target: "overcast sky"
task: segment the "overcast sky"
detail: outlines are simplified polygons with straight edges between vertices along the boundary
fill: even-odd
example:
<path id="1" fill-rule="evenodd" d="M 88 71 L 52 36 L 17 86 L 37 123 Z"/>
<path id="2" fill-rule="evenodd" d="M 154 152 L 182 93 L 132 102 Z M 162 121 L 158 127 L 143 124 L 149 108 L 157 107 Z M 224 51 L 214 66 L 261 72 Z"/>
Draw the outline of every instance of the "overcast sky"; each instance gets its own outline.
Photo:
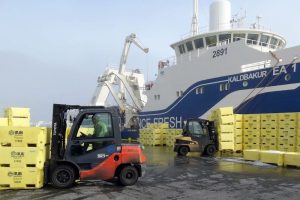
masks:
<path id="1" fill-rule="evenodd" d="M 146 79 L 153 79 L 157 68 L 157 62 L 161 59 L 172 56 L 173 52 L 169 45 L 177 41 L 185 34 L 189 32 L 191 23 L 193 0 L 188 0 L 0 0 L 0 109 L 10 106 L 16 106 L 31 107 L 32 121 L 51 120 L 53 103 L 79 104 L 85 105 L 89 103 L 95 89 L 97 77 L 101 74 L 108 65 L 118 66 L 125 37 L 131 33 L 136 33 L 139 39 L 145 46 L 150 48 L 150 52 L 146 55 L 135 47 L 131 48 L 128 65 L 130 69 L 140 68 L 145 75 Z M 261 23 L 287 38 L 288 46 L 294 46 L 300 44 L 299 29 L 297 22 L 300 17 L 299 7 L 300 3 L 296 0 L 232 0 L 232 14 L 238 13 L 242 8 L 247 10 L 247 22 L 251 23 L 255 22 L 255 17 L 260 14 L 263 18 Z M 213 0 L 199 0 L 199 7 L 200 27 L 208 26 L 209 5 Z"/>

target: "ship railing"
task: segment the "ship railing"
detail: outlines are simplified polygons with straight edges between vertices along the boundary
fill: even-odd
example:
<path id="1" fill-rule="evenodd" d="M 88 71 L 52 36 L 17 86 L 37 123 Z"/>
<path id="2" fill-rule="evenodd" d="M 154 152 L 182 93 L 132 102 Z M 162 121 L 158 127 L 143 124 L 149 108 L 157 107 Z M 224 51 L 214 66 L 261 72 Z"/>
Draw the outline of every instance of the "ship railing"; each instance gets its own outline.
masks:
<path id="1" fill-rule="evenodd" d="M 218 26 L 222 28 L 219 30 L 210 30 L 209 26 L 203 26 L 199 28 L 199 33 L 197 34 L 205 34 L 210 32 L 226 30 L 232 30 L 247 29 L 265 31 L 272 32 L 272 29 L 269 27 L 255 23 L 250 23 L 234 22 L 234 21 L 230 23 L 223 23 Z M 188 38 L 192 36 L 194 36 L 192 31 L 189 32 L 182 35 L 181 36 L 181 40 L 187 39 Z M 227 29 L 225 28 L 228 27 Z"/>
<path id="2" fill-rule="evenodd" d="M 158 68 L 159 70 L 162 69 L 173 66 L 177 64 L 177 61 L 175 56 L 174 56 L 160 60 L 158 64 Z"/>
<path id="3" fill-rule="evenodd" d="M 257 62 L 249 64 L 242 65 L 241 68 L 241 72 L 248 72 L 257 70 L 262 69 L 273 67 L 271 65 L 271 60 L 267 60 L 265 61 Z"/>

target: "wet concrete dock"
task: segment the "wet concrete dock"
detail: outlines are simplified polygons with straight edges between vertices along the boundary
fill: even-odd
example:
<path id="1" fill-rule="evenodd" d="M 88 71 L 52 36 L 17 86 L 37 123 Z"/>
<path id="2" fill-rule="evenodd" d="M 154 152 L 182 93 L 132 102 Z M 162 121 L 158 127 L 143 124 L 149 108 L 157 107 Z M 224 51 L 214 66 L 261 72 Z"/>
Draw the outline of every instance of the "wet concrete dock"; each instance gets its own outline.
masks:
<path id="1" fill-rule="evenodd" d="M 184 157 L 178 157 L 173 153 L 172 148 L 160 147 L 146 147 L 145 152 L 148 158 L 148 162 L 146 175 L 138 181 L 136 185 L 128 187 L 123 187 L 101 181 L 96 183 L 90 182 L 79 183 L 76 187 L 65 190 L 60 190 L 54 189 L 49 186 L 38 190 L 0 191 L 0 200 L 19 199 L 29 199 L 33 200 L 52 199 L 66 200 L 71 199 L 77 200 L 90 199 L 159 199 L 220 199 L 224 200 L 231 199 L 241 199 L 246 200 L 254 199 L 258 200 L 277 199 L 281 199 L 298 200 L 300 195 L 300 169 L 294 168 L 283 168 L 258 162 L 246 162 L 239 158 L 223 157 L 210 158 L 206 157 L 201 157 L 197 153 Z"/>

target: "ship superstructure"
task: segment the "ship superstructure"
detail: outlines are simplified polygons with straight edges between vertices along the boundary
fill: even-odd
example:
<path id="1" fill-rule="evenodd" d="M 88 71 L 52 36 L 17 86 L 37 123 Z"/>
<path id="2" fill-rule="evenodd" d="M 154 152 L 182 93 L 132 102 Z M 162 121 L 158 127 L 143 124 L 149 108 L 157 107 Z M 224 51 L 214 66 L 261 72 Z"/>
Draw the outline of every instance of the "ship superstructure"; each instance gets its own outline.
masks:
<path id="1" fill-rule="evenodd" d="M 146 87 L 147 102 L 139 116 L 139 127 L 144 127 L 149 123 L 155 123 L 168 122 L 171 128 L 180 128 L 185 119 L 195 117 L 206 117 L 211 109 L 224 106 L 234 106 L 237 113 L 299 112 L 300 106 L 297 101 L 300 97 L 300 78 L 299 65 L 300 46 L 286 48 L 286 40 L 280 35 L 264 28 L 260 24 L 260 17 L 257 18 L 257 22 L 247 27 L 244 23 L 244 18 L 231 18 L 231 3 L 227 0 L 214 0 L 210 7 L 210 30 L 205 33 L 199 33 L 198 26 L 198 1 L 194 0 L 194 12 L 191 31 L 190 35 L 171 45 L 175 52 L 175 57 L 171 59 L 166 59 L 159 62 L 157 78 L 150 87 Z"/>

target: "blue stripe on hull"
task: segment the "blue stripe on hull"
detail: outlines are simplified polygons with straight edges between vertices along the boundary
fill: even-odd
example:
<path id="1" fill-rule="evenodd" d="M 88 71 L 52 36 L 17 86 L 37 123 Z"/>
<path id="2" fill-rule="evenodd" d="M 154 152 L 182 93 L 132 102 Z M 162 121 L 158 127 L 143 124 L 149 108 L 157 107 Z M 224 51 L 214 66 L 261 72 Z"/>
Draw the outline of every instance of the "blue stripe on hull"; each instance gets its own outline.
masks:
<path id="1" fill-rule="evenodd" d="M 169 122 L 171 128 L 181 127 L 183 120 L 189 118 L 202 116 L 215 105 L 228 95 L 234 92 L 247 89 L 253 89 L 257 87 L 263 87 L 276 86 L 296 83 L 300 83 L 300 71 L 299 67 L 300 65 L 298 62 L 297 66 L 288 65 L 288 67 L 281 66 L 274 69 L 271 68 L 223 77 L 201 81 L 194 84 L 185 91 L 183 97 L 179 98 L 164 110 L 148 112 L 141 112 L 139 117 L 140 123 L 140 127 L 144 127 L 148 123 Z M 293 112 L 300 111 L 300 104 L 298 105 L 297 100 L 299 100 L 300 94 L 300 88 L 290 91 L 286 91 L 272 92 L 258 95 L 251 100 L 251 99 L 241 105 L 236 109 L 239 113 L 288 112 Z M 223 79 L 225 82 L 230 82 L 230 90 L 220 92 L 220 83 Z M 204 85 L 204 94 L 196 94 L 195 89 L 196 88 L 201 86 Z M 248 85 L 245 87 L 242 80 L 246 76 L 250 77 L 250 73 L 253 78 L 247 81 Z M 290 74 L 290 79 L 287 79 L 286 74 Z M 276 76 L 281 71 L 283 72 Z M 239 101 L 242 102 L 243 98 Z"/>
<path id="2" fill-rule="evenodd" d="M 293 112 L 300 112 L 300 87 L 296 88 L 298 89 L 293 90 L 274 92 L 267 93 L 261 94 L 254 98 L 252 98 L 242 104 L 235 109 L 236 113 L 245 114 L 266 113 L 272 113 Z"/>

